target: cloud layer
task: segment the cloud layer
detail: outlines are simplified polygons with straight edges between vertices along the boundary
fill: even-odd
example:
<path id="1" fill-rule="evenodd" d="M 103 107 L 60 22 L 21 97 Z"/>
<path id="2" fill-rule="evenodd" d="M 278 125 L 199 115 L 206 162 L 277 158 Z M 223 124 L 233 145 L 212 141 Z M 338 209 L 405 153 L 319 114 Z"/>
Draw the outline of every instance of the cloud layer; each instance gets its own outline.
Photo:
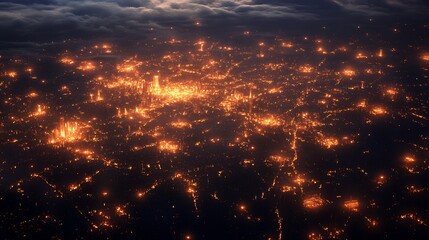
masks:
<path id="1" fill-rule="evenodd" d="M 250 22 L 269 20 L 281 22 L 290 19 L 309 21 L 328 18 L 335 16 L 349 17 L 364 16 L 386 16 L 394 14 L 419 14 L 428 13 L 424 1 L 414 0 L 310 0 L 305 1 L 297 0 L 284 1 L 276 0 L 141 0 L 13 0 L 0 2 L 0 27 L 1 35 L 0 40 L 7 41 L 12 41 L 20 39 L 66 37 L 107 35 L 115 33 L 124 34 L 149 31 L 147 29 L 178 27 L 198 21 L 223 23 L 229 25 L 233 24 L 244 25 Z"/>

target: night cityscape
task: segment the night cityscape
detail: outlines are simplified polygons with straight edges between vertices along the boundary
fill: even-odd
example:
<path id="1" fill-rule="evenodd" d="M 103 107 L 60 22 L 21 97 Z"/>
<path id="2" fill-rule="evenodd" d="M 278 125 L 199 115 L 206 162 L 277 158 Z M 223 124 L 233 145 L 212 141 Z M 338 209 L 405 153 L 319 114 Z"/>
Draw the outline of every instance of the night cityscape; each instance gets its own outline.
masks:
<path id="1" fill-rule="evenodd" d="M 429 3 L 417 0 L 322 0 L 318 1 L 232 0 L 20 0 L 0 2 L 0 239 L 308 239 L 429 239 Z"/>

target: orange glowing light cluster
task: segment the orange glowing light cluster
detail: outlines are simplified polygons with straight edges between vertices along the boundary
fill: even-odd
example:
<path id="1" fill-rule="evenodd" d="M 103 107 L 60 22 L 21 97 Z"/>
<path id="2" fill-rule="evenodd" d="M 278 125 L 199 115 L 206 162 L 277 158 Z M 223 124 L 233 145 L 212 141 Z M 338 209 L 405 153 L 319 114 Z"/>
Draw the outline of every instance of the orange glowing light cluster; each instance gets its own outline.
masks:
<path id="1" fill-rule="evenodd" d="M 34 98 L 34 97 L 38 97 L 40 95 L 36 92 L 30 92 L 27 96 L 27 97 Z"/>
<path id="2" fill-rule="evenodd" d="M 294 45 L 290 42 L 282 42 L 281 45 L 282 47 L 287 48 L 292 48 L 293 46 Z"/>
<path id="3" fill-rule="evenodd" d="M 159 87 L 159 85 L 153 85 L 151 91 L 152 89 L 152 94 L 163 99 L 165 104 L 180 102 L 187 102 L 194 99 L 203 98 L 207 95 L 204 92 L 200 90 L 198 86 L 190 83 L 189 84 L 181 83 L 177 83 L 173 84 L 169 84 L 163 88 Z"/>
<path id="4" fill-rule="evenodd" d="M 269 157 L 270 160 L 275 162 L 282 163 L 287 162 L 288 160 L 288 158 L 278 155 L 273 155 Z"/>
<path id="5" fill-rule="evenodd" d="M 78 140 L 82 138 L 82 134 L 80 124 L 77 122 L 64 122 L 64 118 L 61 118 L 59 125 L 56 129 L 54 129 L 51 135 L 49 142 L 53 144 L 56 143 L 73 142 Z"/>
<path id="6" fill-rule="evenodd" d="M 241 211 L 246 211 L 247 208 L 246 205 L 243 204 L 239 205 L 240 212 Z"/>
<path id="7" fill-rule="evenodd" d="M 101 96 L 101 92 L 102 91 L 98 90 L 96 96 L 93 96 L 95 95 L 91 93 L 90 96 L 90 98 L 91 102 L 95 102 L 102 101 L 105 99 Z"/>
<path id="8" fill-rule="evenodd" d="M 346 69 L 344 70 L 343 71 L 343 75 L 346 76 L 351 77 L 356 75 L 356 71 L 355 71 L 351 69 Z"/>
<path id="9" fill-rule="evenodd" d="M 38 117 L 36 116 L 41 116 L 46 114 L 46 107 L 42 105 L 38 104 L 36 110 L 33 114 L 33 116 Z"/>
<path id="10" fill-rule="evenodd" d="M 324 205 L 324 199 L 323 199 L 319 196 L 310 196 L 312 197 L 305 198 L 303 201 L 303 206 L 307 209 L 315 209 L 319 208 Z"/>
<path id="11" fill-rule="evenodd" d="M 426 54 L 422 55 L 421 59 L 425 61 L 429 61 L 429 54 Z"/>
<path id="12" fill-rule="evenodd" d="M 116 214 L 119 216 L 124 216 L 128 214 L 126 213 L 124 208 L 122 206 L 118 206 L 114 209 L 116 210 Z"/>
<path id="13" fill-rule="evenodd" d="M 300 185 L 306 182 L 306 179 L 302 177 L 299 176 L 297 177 L 292 181 L 295 183 L 299 185 Z"/>
<path id="14" fill-rule="evenodd" d="M 226 96 L 226 97 L 220 104 L 226 112 L 227 111 L 231 111 L 241 103 L 248 102 L 250 103 L 251 102 L 253 97 L 252 97 L 251 93 L 247 96 L 242 93 L 238 92 L 235 92 L 231 94 Z"/>
<path id="15" fill-rule="evenodd" d="M 159 144 L 158 149 L 163 152 L 176 153 L 179 149 L 179 145 L 177 143 L 170 141 L 160 141 Z"/>
<path id="16" fill-rule="evenodd" d="M 353 200 L 349 200 L 345 201 L 343 206 L 348 210 L 355 212 L 357 212 L 359 209 L 359 205 L 360 207 L 359 201 L 355 199 L 351 199 Z"/>
<path id="17" fill-rule="evenodd" d="M 416 161 L 415 158 L 414 158 L 410 156 L 406 156 L 404 159 L 405 162 L 408 163 L 414 163 Z"/>
<path id="18" fill-rule="evenodd" d="M 374 115 L 383 115 L 387 113 L 387 110 L 382 107 L 378 106 L 379 107 L 375 107 L 371 109 L 371 114 Z"/>
<path id="19" fill-rule="evenodd" d="M 367 56 L 366 55 L 362 53 L 358 53 L 356 56 L 357 59 L 366 59 L 369 57 Z"/>
<path id="20" fill-rule="evenodd" d="M 411 185 L 412 186 L 408 186 L 407 189 L 410 193 L 420 193 L 424 191 L 426 191 L 429 189 L 427 188 L 417 186 Z"/>
<path id="21" fill-rule="evenodd" d="M 90 150 L 86 149 L 87 150 L 75 149 L 75 153 L 89 157 L 94 154 L 94 152 Z"/>
<path id="22" fill-rule="evenodd" d="M 69 191 L 74 191 L 78 189 L 80 187 L 77 185 L 71 184 L 73 185 L 69 185 Z"/>
<path id="23" fill-rule="evenodd" d="M 282 123 L 281 119 L 273 115 L 267 115 L 269 116 L 264 116 L 256 118 L 255 119 L 256 122 L 261 125 L 267 127 L 273 127 L 280 126 Z"/>
<path id="24" fill-rule="evenodd" d="M 193 125 L 188 122 L 183 120 L 176 120 L 178 121 L 171 122 L 170 125 L 175 128 L 191 128 L 192 126 Z"/>
<path id="25" fill-rule="evenodd" d="M 60 63 L 67 65 L 72 65 L 76 62 L 72 59 L 67 57 L 62 58 L 60 59 Z"/>
<path id="26" fill-rule="evenodd" d="M 94 63 L 90 61 L 85 61 L 81 62 L 81 63 L 79 67 L 77 67 L 78 70 L 85 71 L 92 71 L 96 69 L 96 67 Z"/>
<path id="27" fill-rule="evenodd" d="M 357 105 L 357 107 L 364 108 L 366 108 L 367 104 L 366 100 L 364 100 L 360 101 Z"/>
<path id="28" fill-rule="evenodd" d="M 381 186 L 382 185 L 386 182 L 386 177 L 383 175 L 379 175 L 377 179 L 377 184 Z"/>
<path id="29" fill-rule="evenodd" d="M 140 61 L 136 61 L 136 60 L 132 58 L 125 61 L 121 64 L 118 64 L 116 68 L 117 68 L 118 72 L 125 73 L 135 73 L 137 72 L 137 68 L 143 64 L 144 63 Z"/>
<path id="30" fill-rule="evenodd" d="M 303 73 L 309 73 L 313 72 L 314 68 L 312 66 L 308 65 L 304 65 L 300 67 L 299 66 L 299 71 Z"/>
<path id="31" fill-rule="evenodd" d="M 281 187 L 281 192 L 283 192 L 284 193 L 293 191 L 293 190 L 296 188 L 288 185 L 285 185 Z"/>
<path id="32" fill-rule="evenodd" d="M 317 52 L 324 54 L 327 54 L 327 51 L 322 47 L 318 47 L 317 50 Z"/>
<path id="33" fill-rule="evenodd" d="M 399 217 L 402 219 L 407 219 L 412 220 L 418 224 L 420 225 L 424 225 L 424 226 L 428 227 L 428 224 L 421 218 L 416 215 L 418 214 L 410 213 L 405 213 L 407 214 L 403 214 Z"/>
<path id="34" fill-rule="evenodd" d="M 5 74 L 9 77 L 14 78 L 17 76 L 17 73 L 13 71 L 9 72 L 8 72 Z"/>
<path id="35" fill-rule="evenodd" d="M 398 90 L 393 88 L 389 88 L 385 90 L 385 92 L 387 95 L 394 96 L 397 94 L 398 94 Z"/>
<path id="36" fill-rule="evenodd" d="M 335 138 L 325 138 L 321 140 L 320 139 L 320 144 L 328 149 L 329 149 L 335 146 L 339 145 L 339 140 Z"/>
<path id="37" fill-rule="evenodd" d="M 323 238 L 323 236 L 321 234 L 312 232 L 312 233 L 309 234 L 308 237 L 309 240 L 322 240 Z"/>

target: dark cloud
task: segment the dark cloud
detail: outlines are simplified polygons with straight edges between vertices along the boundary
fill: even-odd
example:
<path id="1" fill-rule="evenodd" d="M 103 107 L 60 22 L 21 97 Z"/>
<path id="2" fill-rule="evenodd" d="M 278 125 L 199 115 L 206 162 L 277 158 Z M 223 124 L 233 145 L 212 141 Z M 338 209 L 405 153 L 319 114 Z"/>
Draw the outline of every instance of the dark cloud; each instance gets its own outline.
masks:
<path id="1" fill-rule="evenodd" d="M 344 9 L 348 11 L 362 14 L 367 15 L 385 15 L 415 13 L 425 14 L 428 13 L 428 3 L 423 0 L 331 0 L 331 1 Z"/>
<path id="2" fill-rule="evenodd" d="M 422 14 L 427 13 L 427 7 L 423 1 L 415 0 L 308 0 L 291 0 L 287 1 L 273 0 L 16 0 L 0 2 L 0 31 L 5 34 L 0 34 L 0 41 L 19 41 L 37 39 L 54 39 L 82 37 L 91 37 L 130 34 L 148 34 L 151 29 L 168 29 L 172 27 L 179 28 L 200 21 L 209 24 L 213 22 L 218 24 L 243 26 L 265 21 L 281 23 L 287 20 L 311 21 L 325 19 L 336 19 L 367 16 L 391 16 L 395 14 Z"/>

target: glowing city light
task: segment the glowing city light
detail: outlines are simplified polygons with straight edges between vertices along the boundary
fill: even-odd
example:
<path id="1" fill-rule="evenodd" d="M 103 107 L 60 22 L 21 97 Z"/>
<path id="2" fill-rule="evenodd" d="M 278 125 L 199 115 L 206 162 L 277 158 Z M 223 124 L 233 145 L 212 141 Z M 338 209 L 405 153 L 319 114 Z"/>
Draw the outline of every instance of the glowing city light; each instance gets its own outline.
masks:
<path id="1" fill-rule="evenodd" d="M 81 125 L 77 122 L 65 122 L 64 118 L 61 118 L 59 124 L 57 128 L 53 130 L 49 140 L 49 143 L 58 143 L 73 142 L 82 139 L 83 135 L 82 131 L 81 130 Z"/>
<path id="2" fill-rule="evenodd" d="M 348 210 L 355 212 L 357 212 L 359 209 L 359 205 L 360 207 L 359 201 L 355 199 L 351 199 L 353 200 L 348 200 L 344 202 L 344 207 Z"/>
<path id="3" fill-rule="evenodd" d="M 320 196 L 310 196 L 312 197 L 305 198 L 303 202 L 303 206 L 308 209 L 315 209 L 319 208 L 324 205 L 324 201 L 325 202 Z"/>

